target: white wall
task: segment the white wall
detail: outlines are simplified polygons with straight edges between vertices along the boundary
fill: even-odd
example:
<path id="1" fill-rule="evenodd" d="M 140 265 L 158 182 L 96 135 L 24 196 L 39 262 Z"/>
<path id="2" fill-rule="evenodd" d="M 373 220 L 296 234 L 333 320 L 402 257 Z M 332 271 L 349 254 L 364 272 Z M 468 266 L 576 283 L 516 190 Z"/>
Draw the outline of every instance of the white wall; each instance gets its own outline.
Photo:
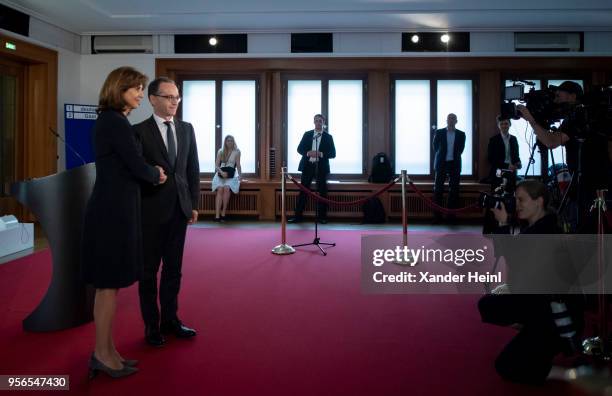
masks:
<path id="1" fill-rule="evenodd" d="M 333 42 L 334 52 L 341 53 L 350 53 L 354 54 L 363 53 L 375 54 L 396 53 L 401 53 L 402 43 L 402 33 L 346 33 L 342 32 L 333 34 Z"/>
<path id="2" fill-rule="evenodd" d="M 79 52 L 80 44 L 80 36 L 71 32 L 64 30 L 34 17 L 30 17 L 29 36 L 30 38 L 41 41 L 59 48 L 62 48 L 74 52 Z"/>
<path id="3" fill-rule="evenodd" d="M 58 85 L 57 118 L 58 122 L 57 127 L 57 133 L 65 139 L 64 108 L 64 103 L 80 103 L 80 92 L 81 76 L 80 67 L 81 55 L 76 53 L 62 49 L 58 49 Z M 58 141 L 58 160 L 57 165 L 58 171 L 65 170 L 65 145 Z"/>
<path id="4" fill-rule="evenodd" d="M 472 32 L 470 35 L 470 50 L 473 52 L 485 52 L 494 53 L 499 52 L 514 53 L 514 32 Z"/>
<path id="5" fill-rule="evenodd" d="M 612 32 L 584 32 L 584 51 L 599 55 L 602 53 L 612 53 Z"/>
<path id="6" fill-rule="evenodd" d="M 80 55 L 80 82 L 79 87 L 80 95 L 79 99 L 81 104 L 86 104 L 97 105 L 99 93 L 105 79 L 110 72 L 116 68 L 123 66 L 132 66 L 145 74 L 151 79 L 155 77 L 155 55 L 149 54 L 99 54 L 95 55 Z M 151 115 L 152 109 L 146 97 L 145 92 L 145 100 L 142 101 L 141 106 L 130 114 L 129 118 L 132 123 L 136 123 L 142 121 Z"/>
<path id="7" fill-rule="evenodd" d="M 256 54 L 266 54 L 291 53 L 291 35 L 288 33 L 254 33 L 247 35 L 248 47 L 248 52 Z"/>

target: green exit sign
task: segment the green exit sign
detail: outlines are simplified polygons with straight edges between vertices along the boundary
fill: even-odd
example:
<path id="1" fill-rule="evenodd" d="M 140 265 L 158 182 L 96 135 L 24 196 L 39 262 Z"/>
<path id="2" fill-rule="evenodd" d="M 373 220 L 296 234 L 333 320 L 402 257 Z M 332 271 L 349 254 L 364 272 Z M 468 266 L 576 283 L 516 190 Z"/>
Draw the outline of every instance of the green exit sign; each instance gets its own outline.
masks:
<path id="1" fill-rule="evenodd" d="M 11 50 L 16 50 L 16 44 L 10 42 L 6 42 L 5 44 L 5 48 Z"/>

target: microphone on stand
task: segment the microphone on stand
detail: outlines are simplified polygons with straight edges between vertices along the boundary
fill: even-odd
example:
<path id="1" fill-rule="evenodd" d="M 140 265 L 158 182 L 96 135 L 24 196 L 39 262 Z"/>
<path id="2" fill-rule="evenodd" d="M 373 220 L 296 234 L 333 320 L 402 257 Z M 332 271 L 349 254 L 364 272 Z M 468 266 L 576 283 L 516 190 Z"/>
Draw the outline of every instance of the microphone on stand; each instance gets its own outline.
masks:
<path id="1" fill-rule="evenodd" d="M 64 143 L 67 148 L 81 161 L 83 165 L 86 165 L 87 163 L 83 158 L 70 144 L 66 142 L 64 138 L 63 138 L 55 131 L 50 127 L 49 126 L 49 131 L 59 140 L 63 143 Z"/>
<path id="2" fill-rule="evenodd" d="M 312 162 L 318 162 L 319 160 L 319 155 L 318 157 L 320 142 L 316 141 L 322 137 L 322 134 L 325 128 L 325 125 L 323 125 L 322 128 L 321 133 L 316 133 L 318 132 L 314 131 L 313 136 L 313 141 L 315 141 L 315 145 L 317 154 L 317 157 L 313 159 L 312 157 L 310 160 Z"/>

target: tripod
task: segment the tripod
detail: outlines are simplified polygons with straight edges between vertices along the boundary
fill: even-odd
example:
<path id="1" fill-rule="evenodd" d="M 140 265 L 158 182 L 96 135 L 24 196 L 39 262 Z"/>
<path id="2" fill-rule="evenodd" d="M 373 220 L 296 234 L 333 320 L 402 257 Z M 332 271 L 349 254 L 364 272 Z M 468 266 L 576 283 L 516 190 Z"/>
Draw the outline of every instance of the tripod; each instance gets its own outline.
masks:
<path id="1" fill-rule="evenodd" d="M 336 246 L 336 243 L 321 242 L 318 233 L 319 211 L 319 206 L 318 201 L 315 205 L 315 233 L 314 237 L 313 242 L 294 245 L 292 247 L 308 246 L 313 245 L 317 246 L 323 255 L 326 256 L 327 252 L 320 245 L 332 247 Z M 317 155 L 316 159 L 314 163 L 314 176 L 316 180 L 317 186 L 316 192 L 319 193 L 320 187 L 320 182 L 322 178 L 324 183 L 326 182 L 325 177 L 320 177 L 319 172 L 319 156 L 320 140 L 318 140 L 322 135 L 319 138 L 315 137 L 316 141 L 316 150 Z"/>
<path id="2" fill-rule="evenodd" d="M 538 147 L 538 145 L 537 138 L 530 151 L 530 155 L 526 169 L 524 174 L 524 178 L 526 178 L 528 175 L 529 170 L 532 164 L 535 164 L 534 156 L 536 148 Z"/>

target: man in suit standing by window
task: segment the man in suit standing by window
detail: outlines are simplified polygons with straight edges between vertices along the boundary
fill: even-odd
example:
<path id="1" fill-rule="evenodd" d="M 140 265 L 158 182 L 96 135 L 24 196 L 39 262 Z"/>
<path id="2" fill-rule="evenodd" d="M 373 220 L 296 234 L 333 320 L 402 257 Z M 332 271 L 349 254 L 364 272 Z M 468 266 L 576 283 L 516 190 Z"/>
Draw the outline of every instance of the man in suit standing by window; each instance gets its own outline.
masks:
<path id="1" fill-rule="evenodd" d="M 519 155 L 519 150 L 517 138 L 509 133 L 511 123 L 510 119 L 504 119 L 499 116 L 497 118 L 497 125 L 500 133 L 490 138 L 488 145 L 488 150 L 487 155 L 491 168 L 489 176 L 489 181 L 494 188 L 501 183 L 501 179 L 496 176 L 497 169 L 506 169 L 515 172 L 522 167 Z"/>
<path id="2" fill-rule="evenodd" d="M 329 159 L 335 158 L 336 154 L 335 148 L 332 136 L 326 131 L 325 124 L 325 117 L 319 113 L 314 116 L 314 122 L 315 128 L 304 133 L 297 150 L 302 157 L 297 170 L 302 171 L 301 184 L 309 189 L 313 178 L 316 178 L 317 184 L 317 191 L 323 197 L 327 197 L 327 178 L 330 172 Z M 300 191 L 295 210 L 295 216 L 288 221 L 291 223 L 297 223 L 302 221 L 302 214 L 305 207 L 306 199 L 306 194 Z M 325 203 L 317 202 L 318 208 L 319 222 L 323 223 L 327 223 L 327 219 L 326 215 L 327 207 Z"/>
<path id="3" fill-rule="evenodd" d="M 151 82 L 148 88 L 148 97 L 155 112 L 150 118 L 134 126 L 136 132 L 142 144 L 143 155 L 148 162 L 159 164 L 164 168 L 168 176 L 167 182 L 162 186 L 142 187 L 142 205 L 143 239 L 145 247 L 144 274 L 139 284 L 140 305 L 145 327 L 145 340 L 149 345 L 160 346 L 166 342 L 162 334 L 173 334 L 178 338 L 189 338 L 196 335 L 196 331 L 184 325 L 178 318 L 178 297 L 182 273 L 182 261 L 187 225 L 197 221 L 198 215 L 197 208 L 200 190 L 199 163 L 194 129 L 191 124 L 176 119 L 175 114 L 181 100 L 176 82 L 163 77 Z M 157 274 L 163 261 L 159 292 L 161 315 L 157 302 L 158 291 L 157 284 Z"/>
<path id="4" fill-rule="evenodd" d="M 448 208 L 454 208 L 458 207 L 460 174 L 461 170 L 461 156 L 465 147 L 465 141 L 466 137 L 465 133 L 455 128 L 457 121 L 457 116 L 451 112 L 447 117 L 447 127 L 436 131 L 434 135 L 433 143 L 434 159 L 435 182 L 434 187 L 434 200 L 438 205 L 442 205 L 444 188 L 444 184 L 447 176 L 449 177 L 449 187 Z M 441 218 L 441 213 L 436 211 L 435 214 L 435 221 L 438 222 Z M 452 215 L 448 218 L 454 218 Z"/>

